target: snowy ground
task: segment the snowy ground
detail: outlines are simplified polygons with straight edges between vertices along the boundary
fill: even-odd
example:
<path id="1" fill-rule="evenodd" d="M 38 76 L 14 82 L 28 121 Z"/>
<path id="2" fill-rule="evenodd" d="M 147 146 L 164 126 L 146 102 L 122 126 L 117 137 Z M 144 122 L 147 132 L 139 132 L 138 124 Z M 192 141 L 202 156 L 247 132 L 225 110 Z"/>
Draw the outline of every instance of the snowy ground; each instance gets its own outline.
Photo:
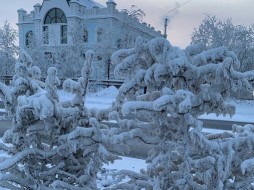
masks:
<path id="1" fill-rule="evenodd" d="M 229 115 L 224 116 L 220 115 L 218 117 L 214 114 L 204 115 L 200 116 L 200 118 L 205 119 L 219 120 L 223 120 L 228 121 L 228 120 L 232 121 L 236 121 L 250 123 L 254 123 L 254 109 L 253 111 L 254 105 L 254 100 L 232 100 L 232 99 L 228 101 L 236 106 L 236 113 L 231 119 Z"/>
<path id="2" fill-rule="evenodd" d="M 104 165 L 104 173 L 99 174 L 98 188 L 102 189 L 110 184 L 114 180 L 110 174 L 119 170 L 125 169 L 134 171 L 138 172 L 142 169 L 146 169 L 146 164 L 144 160 L 126 157 L 122 157 L 121 156 L 122 160 L 118 160 L 113 164 L 108 165 Z M 215 114 L 203 115 L 199 118 L 205 119 L 218 120 L 223 120 L 240 121 L 254 123 L 254 113 L 253 108 L 254 104 L 254 100 L 230 100 L 230 102 L 236 105 L 236 114 L 231 118 L 228 116 L 221 116 L 217 117 Z M 116 96 L 119 91 L 114 87 L 110 87 L 108 88 L 96 93 L 92 93 L 87 96 L 86 100 L 86 104 L 89 109 L 94 107 L 99 108 L 105 108 L 110 107 Z M 74 96 L 61 90 L 59 91 L 60 101 L 71 99 Z M 7 156 L 0 152 L 0 157 L 5 157 Z"/>
<path id="3" fill-rule="evenodd" d="M 204 115 L 200 116 L 201 119 L 222 120 L 228 121 L 228 120 L 232 121 L 247 122 L 254 123 L 254 110 L 253 112 L 254 104 L 254 100 L 233 100 L 231 99 L 227 102 L 234 104 L 236 107 L 236 113 L 231 119 L 229 115 L 224 116 L 220 115 L 218 117 L 214 114 Z M 87 107 L 92 108 L 92 107 L 103 108 L 110 107 L 110 106 L 115 99 L 116 95 L 117 97 L 118 90 L 113 86 L 110 87 L 105 89 L 101 91 L 96 93 L 88 94 L 86 102 Z M 62 101 L 64 100 L 71 99 L 72 95 L 63 91 L 59 91 L 60 100 Z"/>
<path id="4" fill-rule="evenodd" d="M 223 116 L 222 115 L 216 116 L 215 114 L 203 115 L 199 117 L 202 119 L 220 120 L 229 121 L 236 121 L 250 123 L 254 123 L 254 110 L 253 112 L 254 104 L 254 100 L 232 100 L 232 99 L 228 101 L 236 106 L 236 113 L 231 119 L 229 115 Z M 92 107 L 101 108 L 106 108 L 111 106 L 117 95 L 118 91 L 114 86 L 110 87 L 102 90 L 96 93 L 89 93 L 86 99 L 86 106 L 89 108 L 94 108 Z M 60 101 L 68 100 L 72 98 L 73 96 L 72 94 L 64 92 L 63 90 L 59 90 L 58 94 L 59 92 Z M 0 108 L 0 112 L 4 112 L 4 109 Z"/>
<path id="5" fill-rule="evenodd" d="M 111 106 L 117 95 L 118 91 L 118 90 L 116 87 L 112 86 L 111 87 L 104 89 L 96 93 L 89 93 L 86 98 L 86 106 L 89 108 L 95 108 L 93 107 L 99 108 L 101 109 L 106 108 Z M 60 99 L 60 101 L 63 101 L 71 99 L 73 96 L 73 95 L 62 90 L 58 91 L 58 92 Z"/>

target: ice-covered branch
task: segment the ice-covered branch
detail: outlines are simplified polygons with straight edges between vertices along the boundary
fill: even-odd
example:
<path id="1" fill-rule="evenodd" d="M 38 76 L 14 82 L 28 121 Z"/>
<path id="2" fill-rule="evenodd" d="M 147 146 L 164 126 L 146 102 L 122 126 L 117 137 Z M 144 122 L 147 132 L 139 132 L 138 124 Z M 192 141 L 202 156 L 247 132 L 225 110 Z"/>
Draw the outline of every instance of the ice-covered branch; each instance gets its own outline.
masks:
<path id="1" fill-rule="evenodd" d="M 18 175 L 10 174 L 1 174 L 0 179 L 0 184 L 7 188 L 11 188 L 13 190 L 23 190 L 25 188 L 32 189 L 34 188 L 34 184 L 33 183 L 29 183 L 26 179 L 23 179 L 17 176 Z M 15 184 L 18 184 L 18 186 L 13 185 Z M 17 187 L 20 186 L 22 187 Z"/>
<path id="2" fill-rule="evenodd" d="M 74 107 L 75 106 L 83 107 L 84 105 L 85 97 L 87 93 L 89 81 L 89 79 L 91 75 L 91 67 L 93 60 L 94 56 L 94 52 L 90 50 L 86 52 L 86 59 L 83 66 L 82 71 L 81 70 L 82 77 L 79 78 L 77 82 L 70 79 L 65 80 L 63 84 L 63 89 L 67 92 L 75 94 L 74 98 L 71 101 L 62 103 L 64 107 L 70 106 Z"/>
<path id="3" fill-rule="evenodd" d="M 45 151 L 34 148 L 26 150 L 23 150 L 25 151 L 19 153 L 15 155 L 11 158 L 7 160 L 3 161 L 5 162 L 0 163 L 0 170 L 3 171 L 4 171 L 16 164 L 17 164 L 26 157 L 29 157 L 31 155 L 35 155 L 37 154 L 45 158 L 50 157 L 56 154 L 57 152 L 53 150 L 54 151 L 50 151 L 46 152 Z"/>

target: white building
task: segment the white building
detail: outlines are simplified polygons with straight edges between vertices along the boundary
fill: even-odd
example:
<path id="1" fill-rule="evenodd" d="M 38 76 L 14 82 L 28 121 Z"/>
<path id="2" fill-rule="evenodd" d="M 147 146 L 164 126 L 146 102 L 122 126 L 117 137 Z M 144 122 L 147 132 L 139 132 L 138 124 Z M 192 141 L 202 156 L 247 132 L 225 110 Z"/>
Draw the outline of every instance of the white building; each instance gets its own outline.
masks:
<path id="1" fill-rule="evenodd" d="M 96 49 L 96 58 L 101 61 L 103 56 L 105 61 L 110 59 L 104 57 L 106 56 L 110 57 L 110 55 L 106 55 L 105 51 L 111 53 L 117 49 L 132 46 L 136 37 L 140 35 L 145 39 L 149 40 L 155 37 L 162 36 L 162 33 L 156 31 L 151 27 L 145 23 L 141 23 L 137 20 L 121 12 L 116 9 L 116 3 L 112 0 L 108 0 L 104 6 L 92 0 L 43 0 L 42 4 L 35 4 L 32 12 L 28 13 L 23 9 L 19 9 L 18 14 L 19 42 L 19 47 L 26 49 L 31 45 L 31 37 L 36 40 L 36 44 L 43 47 L 46 54 L 50 54 L 53 49 L 59 49 L 74 46 L 78 46 L 82 45 L 84 51 L 91 49 Z M 105 68 L 99 77 L 97 74 L 96 78 L 104 78 L 109 77 L 109 63 L 104 63 Z"/>

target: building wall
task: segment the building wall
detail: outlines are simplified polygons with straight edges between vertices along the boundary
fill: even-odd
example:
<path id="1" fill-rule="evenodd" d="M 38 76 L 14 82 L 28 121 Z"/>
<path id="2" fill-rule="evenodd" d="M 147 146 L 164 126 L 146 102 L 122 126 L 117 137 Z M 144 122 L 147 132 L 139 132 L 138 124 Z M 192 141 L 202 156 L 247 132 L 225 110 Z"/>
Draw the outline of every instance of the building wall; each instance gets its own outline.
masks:
<path id="1" fill-rule="evenodd" d="M 47 51 L 51 51 L 54 47 L 59 49 L 59 46 L 80 46 L 84 52 L 90 49 L 94 49 L 96 54 L 96 60 L 99 64 L 94 68 L 96 72 L 95 78 L 108 78 L 108 71 L 110 55 L 118 49 L 133 47 L 135 40 L 137 36 L 142 36 L 144 39 L 149 40 L 155 37 L 163 36 L 161 34 L 145 24 L 143 24 L 121 13 L 116 9 L 114 3 L 108 4 L 106 8 L 99 8 L 87 9 L 77 3 L 70 3 L 70 6 L 66 1 L 60 0 L 44 0 L 42 5 L 36 4 L 32 12 L 28 14 L 25 10 L 18 10 L 19 18 L 18 27 L 19 25 L 19 42 L 21 48 L 25 48 L 25 39 L 27 31 L 33 31 L 37 45 L 41 45 Z M 49 44 L 43 44 L 43 24 L 46 14 L 53 8 L 58 8 L 64 11 L 67 18 L 68 39 L 67 44 L 60 44 L 60 33 L 58 24 L 55 24 L 49 27 Z M 100 27 L 102 30 L 103 41 L 98 42 L 98 34 L 97 32 Z M 82 41 L 85 28 L 88 32 L 88 42 Z M 99 63 L 102 56 L 106 58 L 100 61 L 104 63 Z"/>

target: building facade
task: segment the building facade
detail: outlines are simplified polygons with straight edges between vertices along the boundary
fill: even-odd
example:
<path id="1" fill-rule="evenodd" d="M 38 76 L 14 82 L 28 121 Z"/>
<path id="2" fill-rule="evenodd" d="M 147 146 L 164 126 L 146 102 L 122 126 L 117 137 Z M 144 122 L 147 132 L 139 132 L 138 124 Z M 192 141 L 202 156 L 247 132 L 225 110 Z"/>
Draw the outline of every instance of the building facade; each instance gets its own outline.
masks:
<path id="1" fill-rule="evenodd" d="M 36 4 L 31 12 L 27 13 L 24 9 L 19 9 L 18 14 L 19 46 L 24 49 L 29 49 L 34 45 L 41 47 L 46 55 L 55 56 L 51 54 L 57 50 L 72 47 L 76 47 L 75 51 L 85 52 L 89 49 L 95 50 L 96 56 L 96 60 L 102 64 L 98 68 L 94 68 L 97 74 L 93 74 L 93 78 L 110 78 L 110 73 L 113 68 L 110 68 L 110 54 L 120 48 L 127 48 L 133 46 L 135 40 L 137 36 L 142 36 L 144 39 L 149 40 L 155 37 L 163 36 L 161 33 L 148 25 L 139 21 L 116 9 L 116 3 L 112 0 L 108 0 L 105 6 L 98 3 L 92 0 L 43 0 L 42 4 Z"/>

